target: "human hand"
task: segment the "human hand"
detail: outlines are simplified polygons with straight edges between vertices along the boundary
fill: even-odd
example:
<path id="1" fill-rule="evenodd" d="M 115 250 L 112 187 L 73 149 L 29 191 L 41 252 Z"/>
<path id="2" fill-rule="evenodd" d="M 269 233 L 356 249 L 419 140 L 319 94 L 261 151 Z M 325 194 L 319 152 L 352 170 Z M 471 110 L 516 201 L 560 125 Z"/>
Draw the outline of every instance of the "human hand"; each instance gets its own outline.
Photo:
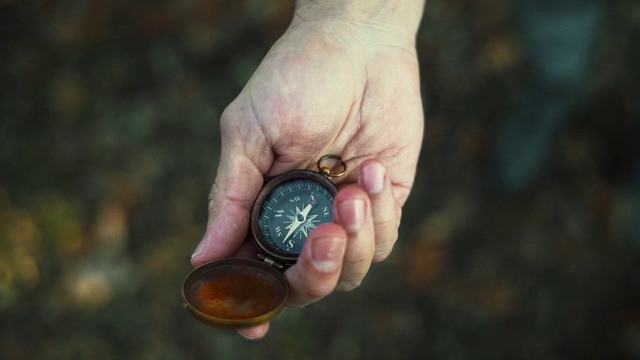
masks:
<path id="1" fill-rule="evenodd" d="M 370 26 L 336 17 L 314 20 L 298 14 L 285 34 L 272 48 L 238 97 L 228 106 L 221 118 L 222 148 L 220 163 L 209 199 L 209 219 L 205 235 L 191 259 L 194 265 L 229 256 L 246 256 L 254 248 L 247 236 L 251 207 L 266 178 L 301 168 L 312 169 L 319 158 L 326 154 L 340 155 L 350 170 L 346 176 L 336 181 L 341 188 L 335 198 L 334 223 L 324 224 L 312 231 L 296 264 L 285 272 L 291 288 L 288 306 L 301 307 L 320 299 L 335 290 L 348 291 L 360 285 L 372 262 L 385 260 L 395 243 L 403 205 L 412 187 L 422 137 L 423 119 L 414 36 L 391 27 Z M 239 331 L 248 338 L 262 338 L 269 329 L 268 323 Z"/>

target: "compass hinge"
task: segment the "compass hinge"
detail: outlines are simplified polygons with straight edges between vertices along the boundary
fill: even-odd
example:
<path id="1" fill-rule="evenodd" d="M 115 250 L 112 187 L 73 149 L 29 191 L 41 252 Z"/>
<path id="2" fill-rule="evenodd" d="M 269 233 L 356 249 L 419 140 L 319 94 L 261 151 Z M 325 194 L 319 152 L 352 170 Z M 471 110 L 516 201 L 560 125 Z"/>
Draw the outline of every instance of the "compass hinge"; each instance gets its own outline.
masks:
<path id="1" fill-rule="evenodd" d="M 258 258 L 264 262 L 265 263 L 276 268 L 276 269 L 280 270 L 284 269 L 284 265 L 268 257 L 263 254 L 258 254 Z"/>

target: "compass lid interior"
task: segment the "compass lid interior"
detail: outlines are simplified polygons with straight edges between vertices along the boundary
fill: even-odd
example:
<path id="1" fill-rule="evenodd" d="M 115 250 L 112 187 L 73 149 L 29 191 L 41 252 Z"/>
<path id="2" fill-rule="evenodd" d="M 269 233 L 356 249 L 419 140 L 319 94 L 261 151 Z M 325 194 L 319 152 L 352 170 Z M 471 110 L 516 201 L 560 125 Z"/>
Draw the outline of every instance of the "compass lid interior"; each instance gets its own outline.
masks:
<path id="1" fill-rule="evenodd" d="M 213 261 L 199 266 L 189 273 L 183 284 L 183 299 L 188 310 L 197 318 L 207 324 L 218 327 L 239 329 L 254 326 L 268 321 L 277 315 L 285 305 L 288 294 L 288 284 L 285 277 L 273 267 L 255 260 L 233 258 Z"/>

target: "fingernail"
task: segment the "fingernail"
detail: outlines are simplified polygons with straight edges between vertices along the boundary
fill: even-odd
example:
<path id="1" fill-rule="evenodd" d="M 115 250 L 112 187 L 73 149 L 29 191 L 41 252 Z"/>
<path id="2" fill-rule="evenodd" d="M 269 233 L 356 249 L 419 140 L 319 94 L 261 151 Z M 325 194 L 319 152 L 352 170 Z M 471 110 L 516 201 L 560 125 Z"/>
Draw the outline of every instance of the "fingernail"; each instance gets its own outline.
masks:
<path id="1" fill-rule="evenodd" d="M 236 332 L 244 338 L 248 340 L 256 340 L 256 338 L 250 336 L 243 333 L 244 332 L 238 331 Z"/>
<path id="2" fill-rule="evenodd" d="M 362 168 L 362 173 L 359 179 L 360 181 L 360 186 L 367 192 L 371 194 L 377 194 L 382 192 L 384 186 L 385 176 L 385 168 L 380 164 L 376 163 L 372 163 Z"/>
<path id="3" fill-rule="evenodd" d="M 340 238 L 333 236 L 314 239 L 312 245 L 312 259 L 316 268 L 321 271 L 326 272 L 332 271 L 336 269 L 341 260 L 343 250 L 342 247 L 342 243 Z"/>
<path id="4" fill-rule="evenodd" d="M 353 232 L 358 231 L 363 225 L 365 221 L 365 205 L 363 200 L 360 199 L 344 200 L 338 204 L 338 215 L 341 223 L 348 231 Z"/>
<path id="5" fill-rule="evenodd" d="M 191 256 L 192 261 L 195 257 L 196 257 L 200 255 L 203 251 L 205 246 L 205 239 L 202 239 L 196 248 Z"/>

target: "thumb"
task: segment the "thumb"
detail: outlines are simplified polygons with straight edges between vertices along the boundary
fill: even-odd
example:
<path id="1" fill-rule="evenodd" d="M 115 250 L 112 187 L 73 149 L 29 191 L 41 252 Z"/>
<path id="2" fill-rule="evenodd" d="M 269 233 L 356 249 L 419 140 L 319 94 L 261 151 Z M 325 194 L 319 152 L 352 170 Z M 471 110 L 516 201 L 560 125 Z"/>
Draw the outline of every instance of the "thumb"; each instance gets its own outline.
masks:
<path id="1" fill-rule="evenodd" d="M 209 215 L 205 234 L 191 257 L 191 263 L 195 266 L 215 259 L 231 256 L 240 246 L 246 237 L 250 220 L 250 213 L 252 205 L 263 184 L 263 177 L 262 173 L 243 151 L 233 152 L 223 144 L 221 158 L 216 177 L 210 193 L 208 207 Z"/>

